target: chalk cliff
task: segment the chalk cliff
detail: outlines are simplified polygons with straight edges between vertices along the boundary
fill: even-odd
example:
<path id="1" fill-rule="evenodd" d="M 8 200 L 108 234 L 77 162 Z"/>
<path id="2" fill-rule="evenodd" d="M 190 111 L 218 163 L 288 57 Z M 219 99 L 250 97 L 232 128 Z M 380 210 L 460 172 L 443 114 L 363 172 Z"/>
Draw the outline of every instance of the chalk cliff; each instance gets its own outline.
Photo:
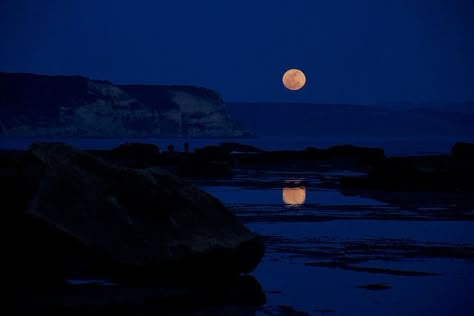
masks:
<path id="1" fill-rule="evenodd" d="M 230 137 L 244 137 L 252 135 L 230 118 L 225 109 L 225 104 L 218 94 L 208 89 L 186 86 L 119 86 L 107 81 L 100 81 L 78 76 L 49 76 L 29 74 L 18 74 L 0 73 L 0 135 L 13 136 L 97 137 Z"/>
<path id="2" fill-rule="evenodd" d="M 158 111 L 161 131 L 161 136 L 173 136 L 177 135 L 181 136 L 202 137 L 242 137 L 253 136 L 250 132 L 244 129 L 236 122 L 232 120 L 226 110 L 225 104 L 222 98 L 215 92 L 209 89 L 191 86 L 168 86 L 146 85 L 124 85 L 118 86 L 140 102 Z"/>

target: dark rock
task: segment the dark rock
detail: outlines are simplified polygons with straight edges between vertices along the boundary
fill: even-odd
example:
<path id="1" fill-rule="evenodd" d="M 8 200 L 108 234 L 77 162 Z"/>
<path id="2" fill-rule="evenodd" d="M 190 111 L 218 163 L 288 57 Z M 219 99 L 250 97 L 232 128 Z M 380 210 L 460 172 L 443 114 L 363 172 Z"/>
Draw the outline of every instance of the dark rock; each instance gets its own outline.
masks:
<path id="1" fill-rule="evenodd" d="M 204 146 L 206 147 L 196 149 L 195 152 L 197 157 L 204 160 L 229 160 L 230 158 L 230 150 L 221 146 L 213 145 L 209 145 L 211 146 Z"/>
<path id="2" fill-rule="evenodd" d="M 252 146 L 230 143 L 225 143 L 220 146 L 222 152 L 230 152 L 234 150 L 239 152 L 238 160 L 242 164 L 278 164 L 296 162 L 307 162 L 330 161 L 340 167 L 349 167 L 366 168 L 369 166 L 374 165 L 385 159 L 384 150 L 379 148 L 374 148 L 360 147 L 349 145 L 334 146 L 326 149 L 322 149 L 311 147 L 301 150 L 286 150 L 264 151 Z"/>
<path id="3" fill-rule="evenodd" d="M 284 167 L 292 166 L 302 169 L 311 168 L 323 168 L 322 165 L 329 166 L 333 168 L 355 168 L 359 169 L 381 164 L 385 159 L 383 149 L 358 147 L 348 145 L 336 146 L 326 149 L 308 148 L 304 150 L 292 150 L 264 151 L 254 146 L 238 143 L 226 142 L 219 145 L 213 145 L 197 148 L 193 153 L 189 152 L 189 143 L 184 152 L 176 151 L 173 146 L 168 146 L 168 149 L 159 154 L 157 148 L 150 144 L 125 144 L 112 150 L 94 150 L 88 151 L 117 165 L 126 167 L 141 168 L 158 166 L 164 167 L 180 176 L 189 177 L 228 177 L 232 175 L 232 168 L 247 168 Z"/>
<path id="4" fill-rule="evenodd" d="M 127 143 L 110 150 L 89 150 L 88 152 L 116 166 L 132 168 L 142 168 L 159 167 L 164 168 L 171 172 L 183 177 L 198 177 L 202 178 L 217 177 L 227 177 L 232 175 L 232 168 L 230 156 L 227 150 L 219 146 L 209 146 L 196 150 L 195 153 L 175 151 L 174 146 L 169 145 L 166 151 L 160 153 L 159 148 L 155 145 L 151 144 Z"/>
<path id="5" fill-rule="evenodd" d="M 453 150 L 453 158 L 441 155 L 435 156 L 405 157 L 394 157 L 381 160 L 375 164 L 369 169 L 367 177 L 343 177 L 341 180 L 341 185 L 343 189 L 352 188 L 379 189 L 381 190 L 405 192 L 470 192 L 474 191 L 474 167 L 473 160 L 469 159 L 464 160 L 460 157 L 466 157 L 469 155 L 462 152 L 465 150 L 455 146 Z"/>
<path id="6" fill-rule="evenodd" d="M 133 170 L 111 166 L 89 154 L 60 143 L 34 143 L 26 157 L 34 161 L 36 174 L 34 182 L 11 212 L 23 219 L 18 227 L 18 234 L 26 240 L 19 244 L 15 238 L 11 239 L 13 248 L 24 247 L 19 252 L 36 247 L 36 252 L 27 256 L 30 265 L 36 266 L 35 259 L 43 254 L 45 261 L 58 268 L 58 275 L 64 270 L 62 261 L 84 261 L 112 279 L 124 282 L 146 282 L 158 280 L 186 280 L 190 278 L 214 276 L 250 272 L 258 263 L 263 255 L 263 242 L 240 223 L 237 218 L 216 199 L 173 175 L 158 168 Z M 22 172 L 21 180 L 17 180 L 20 191 L 29 175 Z M 72 253 L 62 256 L 65 249 L 73 249 Z M 31 222 L 31 228 L 24 227 L 25 220 Z M 20 164 L 21 168 L 30 168 Z"/>
<path id="7" fill-rule="evenodd" d="M 108 161 L 112 161 L 121 166 L 136 168 L 141 168 L 158 165 L 160 162 L 160 150 L 158 146 L 153 144 L 133 143 L 126 143 L 110 150 L 90 150 L 89 152 Z"/>
<path id="8" fill-rule="evenodd" d="M 115 315 L 193 315 L 202 314 L 223 315 L 229 314 L 246 315 L 255 315 L 255 310 L 267 300 L 260 285 L 252 276 L 239 276 L 218 281 L 217 280 L 186 287 L 164 286 L 131 287 L 116 285 L 102 286 L 98 285 L 68 286 L 57 292 L 25 295 L 18 299 L 14 307 L 15 312 L 25 315 L 36 314 L 59 315 L 102 315 L 111 313 Z"/>
<path id="9" fill-rule="evenodd" d="M 451 153 L 452 157 L 458 160 L 463 161 L 470 161 L 472 164 L 474 160 L 474 143 L 467 143 L 459 142 L 454 145 L 451 151 Z"/>
<path id="10" fill-rule="evenodd" d="M 207 160 L 198 158 L 192 159 L 188 159 L 184 160 L 177 166 L 176 170 L 176 174 L 180 176 L 194 178 L 215 178 L 228 177 L 232 176 L 232 167 L 231 163 L 225 160 Z"/>
<path id="11" fill-rule="evenodd" d="M 125 143 L 111 150 L 111 153 L 123 159 L 137 159 L 137 157 L 145 156 L 149 159 L 160 154 L 160 150 L 158 146 L 153 144 L 135 143 Z"/>
<path id="12" fill-rule="evenodd" d="M 38 187 L 45 168 L 41 163 L 30 154 L 20 151 L 0 151 L 0 190 L 2 198 L 0 229 L 0 243 L 2 250 L 2 259 L 0 263 L 0 276 L 2 280 L 1 287 L 13 292 L 20 286 L 25 288 L 28 283 L 30 288 L 41 284 L 43 288 L 63 286 L 63 269 L 60 262 L 66 259 L 69 250 L 76 249 L 67 242 L 62 244 L 63 238 L 58 242 L 57 233 L 48 229 L 33 218 L 25 216 L 24 212 L 28 208 L 31 198 L 35 193 Z M 57 258 L 59 253 L 63 258 Z M 69 247 L 63 247 L 66 243 Z"/>

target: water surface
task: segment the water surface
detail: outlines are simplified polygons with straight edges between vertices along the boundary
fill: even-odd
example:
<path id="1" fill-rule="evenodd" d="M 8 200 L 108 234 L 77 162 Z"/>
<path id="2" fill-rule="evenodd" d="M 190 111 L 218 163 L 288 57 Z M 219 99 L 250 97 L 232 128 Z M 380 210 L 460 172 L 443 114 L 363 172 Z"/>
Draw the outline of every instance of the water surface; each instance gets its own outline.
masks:
<path id="1" fill-rule="evenodd" d="M 426 220 L 410 220 L 420 209 L 403 209 L 398 206 L 359 196 L 345 196 L 336 190 L 318 187 L 321 175 L 313 171 L 306 175 L 301 172 L 261 171 L 253 174 L 236 170 L 235 178 L 218 181 L 197 181 L 201 188 L 218 198 L 229 207 L 253 230 L 265 237 L 267 246 L 266 256 L 253 274 L 263 286 L 267 296 L 267 305 L 259 311 L 258 315 L 270 315 L 276 306 L 284 305 L 314 315 L 472 315 L 474 304 L 472 297 L 474 290 L 474 221 L 436 220 L 436 214 Z M 342 261 L 347 262 L 347 267 L 310 265 L 314 263 L 332 263 Z M 375 291 L 362 288 L 369 284 L 385 284 L 387 289 Z M 297 191 L 291 199 L 294 203 L 286 203 L 284 191 L 289 188 Z M 372 214 L 399 214 L 400 218 L 382 219 Z M 439 206 L 434 212 L 444 208 Z"/>

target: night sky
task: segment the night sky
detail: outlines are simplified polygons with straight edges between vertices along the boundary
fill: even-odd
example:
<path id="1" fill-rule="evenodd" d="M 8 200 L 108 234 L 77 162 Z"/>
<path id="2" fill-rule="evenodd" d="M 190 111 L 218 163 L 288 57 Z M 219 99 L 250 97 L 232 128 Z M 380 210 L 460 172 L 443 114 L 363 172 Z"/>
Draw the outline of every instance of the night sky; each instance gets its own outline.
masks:
<path id="1" fill-rule="evenodd" d="M 114 0 L 101 1 L 93 0 L 70 1 L 66 0 L 0 0 L 0 71 L 51 74 L 78 74 L 97 79 L 106 79 L 117 83 L 188 84 L 208 87 L 219 91 L 227 101 L 273 101 L 345 103 L 447 102 L 474 100 L 474 0 L 339 0 L 277 1 L 241 0 L 237 1 L 211 0 L 126 1 Z M 281 76 L 287 68 L 301 68 L 306 74 L 308 81 L 304 89 L 297 92 L 286 91 L 281 84 Z"/>

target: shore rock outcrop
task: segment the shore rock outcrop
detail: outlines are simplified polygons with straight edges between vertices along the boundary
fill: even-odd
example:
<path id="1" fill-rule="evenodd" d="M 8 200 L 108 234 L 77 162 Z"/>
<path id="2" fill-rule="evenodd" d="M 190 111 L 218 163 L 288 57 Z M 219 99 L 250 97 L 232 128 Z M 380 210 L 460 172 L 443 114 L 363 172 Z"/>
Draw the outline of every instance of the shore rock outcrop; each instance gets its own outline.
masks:
<path id="1" fill-rule="evenodd" d="M 457 142 L 453 147 L 451 151 L 451 156 L 459 162 L 457 163 L 466 163 L 474 161 L 474 143 Z"/>
<path id="2" fill-rule="evenodd" d="M 466 143 L 456 143 L 453 147 L 450 155 L 415 156 L 409 157 L 392 157 L 380 160 L 369 168 L 367 176 L 350 176 L 342 177 L 341 182 L 341 187 L 345 189 L 355 189 L 380 190 L 394 192 L 441 192 L 470 193 L 474 192 L 473 177 L 474 179 L 474 166 L 473 162 L 474 152 L 474 144 Z"/>
<path id="3" fill-rule="evenodd" d="M 113 278 L 128 280 L 152 280 L 188 278 L 199 274 L 206 275 L 235 274 L 249 272 L 258 264 L 263 254 L 263 244 L 260 239 L 241 224 L 237 218 L 216 199 L 190 184 L 159 168 L 135 169 L 113 167 L 90 154 L 60 143 L 34 143 L 26 156 L 34 165 L 36 182 L 27 187 L 30 195 L 27 202 L 12 206 L 10 212 L 21 212 L 22 208 L 27 207 L 19 216 L 27 219 L 30 226 L 24 236 L 34 240 L 42 236 L 34 236 L 35 232 L 43 231 L 56 237 L 51 239 L 57 243 L 59 239 L 64 244 L 61 249 L 82 249 L 74 254 L 87 253 L 94 263 Z M 30 176 L 24 172 L 31 163 L 8 169 L 16 173 L 14 178 Z M 35 246 L 38 253 L 48 253 L 49 244 L 41 243 Z"/>

